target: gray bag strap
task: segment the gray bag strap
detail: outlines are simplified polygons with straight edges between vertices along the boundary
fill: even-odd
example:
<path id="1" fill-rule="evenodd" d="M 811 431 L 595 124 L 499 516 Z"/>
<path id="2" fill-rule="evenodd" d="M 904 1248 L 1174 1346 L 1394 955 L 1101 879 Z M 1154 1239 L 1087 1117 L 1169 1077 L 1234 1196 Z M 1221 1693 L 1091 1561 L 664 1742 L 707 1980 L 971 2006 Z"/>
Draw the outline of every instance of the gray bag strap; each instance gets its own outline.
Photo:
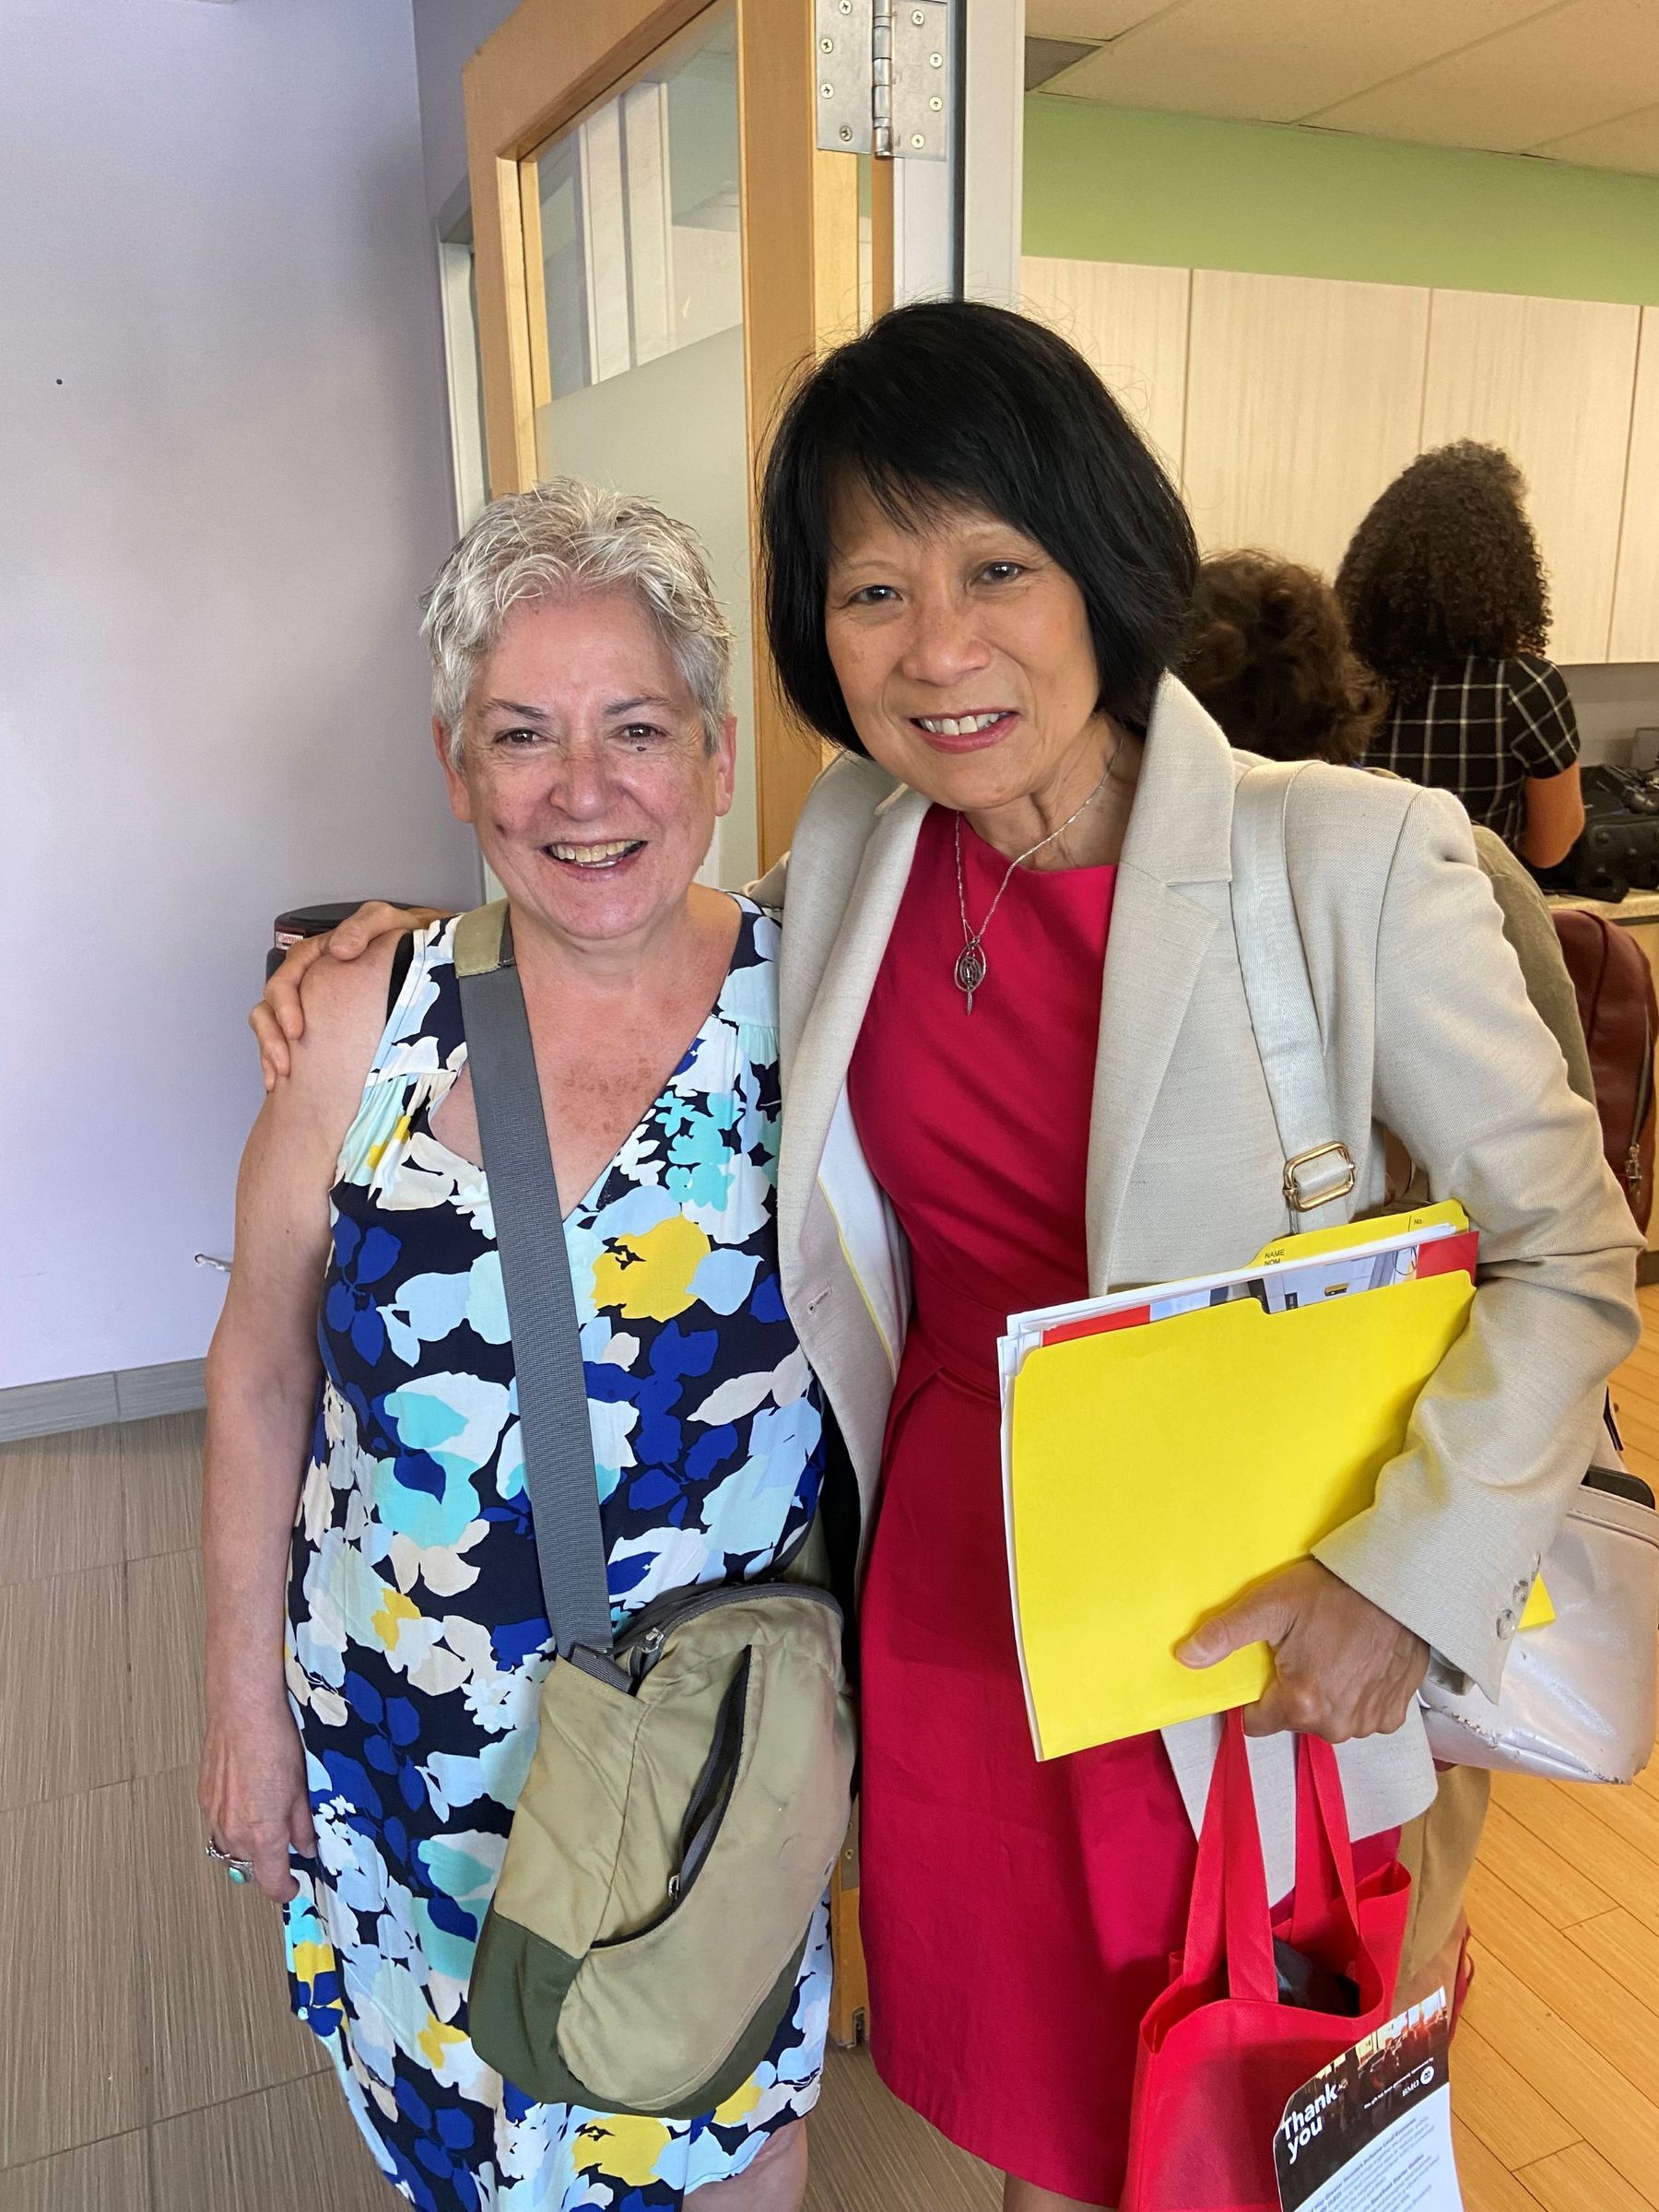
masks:
<path id="1" fill-rule="evenodd" d="M 507 905 L 503 900 L 464 915 L 455 928 L 454 953 L 465 1032 L 512 1344 L 524 1472 L 545 1597 L 558 1653 L 607 1679 L 616 1678 L 605 1550 L 577 1314 L 552 1159 L 525 1006 L 514 959 Z"/>
<path id="2" fill-rule="evenodd" d="M 1293 1229 L 1308 1226 L 1308 1216 L 1347 1220 L 1357 1180 L 1355 1161 L 1337 1136 L 1314 1000 L 1289 880 L 1285 821 L 1291 785 L 1307 764 L 1269 762 L 1249 769 L 1235 782 L 1231 896 L 1235 935 L 1247 1004 L 1285 1160 L 1283 1189 Z"/>

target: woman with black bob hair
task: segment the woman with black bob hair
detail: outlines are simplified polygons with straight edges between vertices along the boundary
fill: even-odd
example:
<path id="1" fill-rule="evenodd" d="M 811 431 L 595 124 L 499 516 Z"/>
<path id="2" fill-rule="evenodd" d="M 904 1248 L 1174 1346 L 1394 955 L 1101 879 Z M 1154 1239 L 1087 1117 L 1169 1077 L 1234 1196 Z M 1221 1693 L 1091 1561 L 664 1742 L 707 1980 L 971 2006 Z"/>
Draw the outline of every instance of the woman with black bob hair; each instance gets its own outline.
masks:
<path id="1" fill-rule="evenodd" d="M 1144 732 L 1160 677 L 1179 653 L 1190 616 L 1200 556 L 1182 500 L 1131 423 L 1083 358 L 1040 324 L 983 303 L 933 302 L 904 309 L 830 357 L 795 395 L 780 426 L 764 479 L 762 525 L 770 644 L 792 702 L 806 721 L 847 752 L 868 756 L 847 708 L 827 643 L 824 614 L 832 552 L 832 511 L 838 490 L 862 486 L 888 522 L 911 529 L 918 517 L 977 507 L 1036 539 L 1080 589 L 1100 680 L 1099 712 Z"/>
<path id="2" fill-rule="evenodd" d="M 846 1437 L 862 1494 L 862 1899 L 876 2065 L 892 2090 L 1004 2174 L 1007 2212 L 1120 2202 L 1137 2026 L 1181 1945 L 1218 1723 L 1206 1719 L 1041 1764 L 1033 1754 L 1013 1630 L 1004 1528 L 995 1342 L 1011 1311 L 1238 1265 L 1286 1229 L 1285 1162 L 1244 997 L 1229 900 L 1234 776 L 1249 765 L 1176 678 L 1198 566 L 1191 524 L 1164 471 L 1084 359 L 1043 326 L 984 304 L 931 303 L 900 309 L 809 371 L 780 419 L 760 506 L 769 633 L 782 687 L 806 723 L 841 749 L 806 803 L 790 855 L 757 894 L 784 907 L 780 1246 L 783 1297 Z M 1272 1893 L 1292 1883 L 1293 1730 L 1336 1741 L 1363 1871 L 1386 1862 L 1436 1786 L 1415 1697 L 1431 1659 L 1495 1689 L 1518 1605 L 1589 1457 L 1605 1377 L 1636 1338 L 1632 1224 L 1603 1165 L 1595 1114 L 1569 1089 L 1558 1048 L 1528 1004 L 1458 806 L 1443 794 L 1316 762 L 1300 771 L 1288 805 L 1288 860 L 1357 1207 L 1384 1199 L 1383 1126 L 1479 1221 L 1484 1268 L 1469 1329 L 1435 1380 L 1371 1509 L 1194 1632 L 1180 1655 L 1197 1668 L 1259 1639 L 1274 1647 L 1277 1679 L 1247 1716 Z"/>
<path id="3" fill-rule="evenodd" d="M 1565 678 L 1547 656 L 1551 605 L 1544 559 L 1525 508 L 1525 486 L 1515 461 L 1500 448 L 1465 440 L 1418 454 L 1376 500 L 1355 532 L 1335 580 L 1355 649 L 1385 686 L 1388 712 L 1368 755 L 1371 762 L 1414 781 L 1453 791 L 1472 816 L 1535 868 L 1562 861 L 1583 827 L 1576 719 Z"/>

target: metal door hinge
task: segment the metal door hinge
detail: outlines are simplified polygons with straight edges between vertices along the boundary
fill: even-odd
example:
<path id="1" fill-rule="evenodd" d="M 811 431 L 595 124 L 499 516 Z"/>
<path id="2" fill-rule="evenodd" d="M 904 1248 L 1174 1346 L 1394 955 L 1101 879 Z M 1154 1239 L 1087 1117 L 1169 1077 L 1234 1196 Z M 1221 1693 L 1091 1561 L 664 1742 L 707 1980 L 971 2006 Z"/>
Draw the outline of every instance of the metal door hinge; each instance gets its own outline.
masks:
<path id="1" fill-rule="evenodd" d="M 815 0 L 815 33 L 818 88 L 818 145 L 819 149 L 873 153 L 877 158 L 943 160 L 948 156 L 951 123 L 949 20 L 947 0 Z"/>

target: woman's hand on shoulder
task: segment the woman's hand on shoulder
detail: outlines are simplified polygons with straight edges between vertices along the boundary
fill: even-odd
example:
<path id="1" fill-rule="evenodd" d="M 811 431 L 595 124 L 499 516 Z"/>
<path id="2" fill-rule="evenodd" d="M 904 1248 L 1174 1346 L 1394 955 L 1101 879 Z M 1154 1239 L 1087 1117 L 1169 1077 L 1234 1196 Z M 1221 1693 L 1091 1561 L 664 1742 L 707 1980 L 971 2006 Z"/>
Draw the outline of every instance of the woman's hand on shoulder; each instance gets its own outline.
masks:
<path id="1" fill-rule="evenodd" d="M 304 1094 L 308 1108 L 331 1124 L 345 1108 L 339 1135 L 355 1112 L 376 1045 L 385 1026 L 387 995 L 394 953 L 402 932 L 385 932 L 346 959 L 315 959 L 301 977 L 296 995 L 297 1032 L 288 1041 L 288 1081 L 267 1100 L 267 1107 L 282 1108 L 287 1089 Z"/>
<path id="2" fill-rule="evenodd" d="M 350 963 L 387 938 L 394 940 L 443 916 L 444 910 L 399 908 L 379 900 L 367 902 L 334 930 L 301 941 L 290 947 L 283 962 L 267 982 L 261 1000 L 251 1012 L 248 1020 L 257 1041 L 266 1092 L 292 1071 L 291 1046 L 304 1035 L 307 1015 L 302 986 L 309 972 L 324 957 Z"/>
<path id="3" fill-rule="evenodd" d="M 317 1272 L 329 1238 L 327 1197 L 340 1147 L 359 1105 L 378 1040 L 383 1029 L 385 998 L 395 938 L 382 935 L 359 959 L 317 962 L 303 982 L 305 1024 L 289 1047 L 289 1075 L 265 1097 L 244 1149 L 238 1184 L 235 1258 L 227 1297 L 226 1318 L 239 1317 L 248 1306 L 300 1313 L 307 1305 L 314 1311 Z"/>
<path id="4" fill-rule="evenodd" d="M 1287 1731 L 1321 1736 L 1332 1743 L 1394 1732 L 1404 1724 L 1427 1673 L 1430 1651 L 1425 1641 L 1320 1563 L 1308 1559 L 1266 1579 L 1187 1639 L 1176 1654 L 1188 1667 L 1206 1668 L 1255 1641 L 1268 1642 L 1274 1653 L 1275 1678 L 1260 1700 L 1243 1712 L 1246 1734 L 1263 1735 Z"/>

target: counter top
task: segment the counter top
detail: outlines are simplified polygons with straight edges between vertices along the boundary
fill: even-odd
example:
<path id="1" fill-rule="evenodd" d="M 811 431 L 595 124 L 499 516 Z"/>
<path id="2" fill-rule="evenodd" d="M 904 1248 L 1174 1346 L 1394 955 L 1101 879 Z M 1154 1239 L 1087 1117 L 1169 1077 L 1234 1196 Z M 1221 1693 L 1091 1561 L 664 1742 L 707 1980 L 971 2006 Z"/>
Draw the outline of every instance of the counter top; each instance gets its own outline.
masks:
<path id="1" fill-rule="evenodd" d="M 1659 890 L 1634 889 L 1621 900 L 1611 902 L 1564 894 L 1548 894 L 1548 902 L 1551 907 L 1588 912 L 1622 925 L 1634 925 L 1659 922 Z"/>

